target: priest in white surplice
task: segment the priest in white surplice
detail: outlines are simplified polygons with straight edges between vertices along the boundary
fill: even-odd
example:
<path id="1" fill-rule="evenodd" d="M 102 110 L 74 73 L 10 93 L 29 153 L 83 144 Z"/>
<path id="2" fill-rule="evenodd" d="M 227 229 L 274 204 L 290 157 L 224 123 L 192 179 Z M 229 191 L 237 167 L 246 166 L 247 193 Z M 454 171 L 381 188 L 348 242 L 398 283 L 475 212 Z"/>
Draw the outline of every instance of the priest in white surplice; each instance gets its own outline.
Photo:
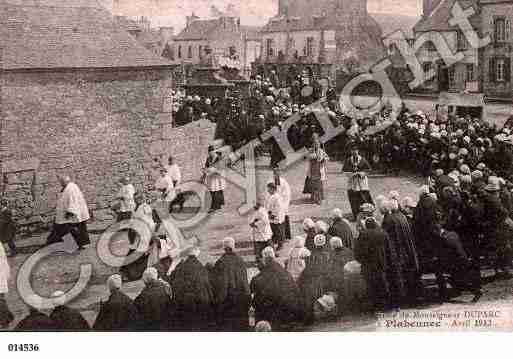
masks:
<path id="1" fill-rule="evenodd" d="M 174 159 L 171 155 L 168 160 L 168 164 L 165 168 L 169 177 L 171 178 L 173 182 L 173 186 L 176 188 L 181 182 L 181 177 L 182 179 L 180 167 L 175 163 Z"/>
<path id="2" fill-rule="evenodd" d="M 273 170 L 273 177 L 267 181 L 270 183 L 274 183 L 276 186 L 277 195 L 278 194 L 282 200 L 282 205 L 285 216 L 283 227 L 285 239 L 287 240 L 291 239 L 291 234 L 289 214 L 289 210 L 291 199 L 291 188 L 289 184 L 285 178 L 281 174 L 279 167 L 275 167 Z"/>
<path id="3" fill-rule="evenodd" d="M 87 222 L 90 218 L 88 207 L 83 194 L 79 187 L 71 181 L 70 177 L 66 176 L 59 176 L 59 181 L 62 187 L 58 197 L 57 202 L 54 226 L 47 240 L 48 244 L 62 241 L 63 236 L 69 233 L 73 236 L 80 250 L 84 249 L 90 242 L 87 227 Z"/>
<path id="4" fill-rule="evenodd" d="M 285 218 L 285 214 L 283 206 L 283 201 L 281 197 L 277 192 L 277 186 L 273 183 L 267 183 L 267 190 L 269 194 L 266 204 L 266 208 L 269 214 L 270 224 L 273 233 L 272 238 L 273 245 L 279 250 L 283 247 L 283 243 L 285 239 L 284 226 Z"/>

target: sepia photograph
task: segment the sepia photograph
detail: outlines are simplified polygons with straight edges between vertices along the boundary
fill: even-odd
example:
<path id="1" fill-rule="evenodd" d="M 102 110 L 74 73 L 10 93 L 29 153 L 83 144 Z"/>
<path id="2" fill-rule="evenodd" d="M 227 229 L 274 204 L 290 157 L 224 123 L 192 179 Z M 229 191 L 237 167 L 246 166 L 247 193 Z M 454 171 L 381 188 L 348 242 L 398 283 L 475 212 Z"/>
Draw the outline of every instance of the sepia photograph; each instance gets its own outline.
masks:
<path id="1" fill-rule="evenodd" d="M 230 333 L 233 341 L 237 333 L 268 332 L 293 334 L 297 345 L 301 333 L 323 332 L 416 334 L 453 333 L 513 333 L 513 33 L 513 0 L 0 0 L 0 353 L 45 352 L 45 339 L 104 338 L 114 333 L 127 344 L 150 333 L 161 333 L 156 338 L 176 340 L 184 333 Z M 95 350 L 94 340 L 82 350 Z"/>

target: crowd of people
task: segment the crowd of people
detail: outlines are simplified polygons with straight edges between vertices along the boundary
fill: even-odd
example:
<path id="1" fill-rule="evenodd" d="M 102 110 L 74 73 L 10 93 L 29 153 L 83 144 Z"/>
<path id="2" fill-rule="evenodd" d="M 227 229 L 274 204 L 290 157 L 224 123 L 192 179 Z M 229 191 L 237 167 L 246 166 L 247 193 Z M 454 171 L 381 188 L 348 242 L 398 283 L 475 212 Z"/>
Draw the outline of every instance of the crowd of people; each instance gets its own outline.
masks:
<path id="1" fill-rule="evenodd" d="M 312 202 L 320 205 L 326 196 L 327 164 L 330 160 L 344 161 L 341 170 L 348 173 L 347 191 L 352 214 L 347 218 L 339 208 L 332 211 L 329 223 L 304 219 L 302 236 L 293 237 L 290 217 L 291 187 L 277 164 L 286 156 L 273 138 L 263 142 L 270 155 L 273 174 L 250 216 L 248 230 L 253 242 L 259 273 L 249 281 L 246 262 L 236 253 L 234 238 L 224 238 L 224 255 L 214 264 L 203 264 L 198 260 L 199 248 L 193 245 L 180 253 L 180 261 L 172 252 L 172 240 L 144 193 L 136 191 L 129 178 L 122 178 L 114 209 L 119 221 L 133 218 L 142 219 L 151 229 L 150 243 L 140 260 L 120 267 L 120 274 L 108 279 L 109 299 L 103 304 L 92 330 L 217 330 L 242 331 L 254 326 L 258 331 L 288 330 L 323 319 L 334 318 L 353 313 L 386 311 L 413 306 L 430 299 L 421 279 L 424 273 L 435 273 L 439 300 L 446 301 L 455 293 L 470 292 L 475 303 L 482 297 L 481 270 L 485 265 L 495 270 L 498 279 L 511 277 L 513 226 L 513 120 L 500 129 L 479 118 L 437 112 L 432 117 L 420 111 L 410 112 L 405 106 L 395 115 L 385 106 L 382 111 L 366 116 L 346 113 L 334 97 L 334 89 L 325 89 L 300 82 L 287 91 L 275 89 L 271 80 L 256 77 L 251 84 L 252 97 L 236 103 L 236 97 L 212 100 L 175 92 L 177 122 L 186 123 L 202 118 L 217 122 L 217 137 L 236 147 L 258 136 L 267 129 L 280 126 L 288 117 L 298 113 L 301 119 L 289 128 L 287 135 L 294 150 L 308 147 L 308 165 L 303 193 L 310 195 Z M 47 242 L 54 243 L 70 232 L 81 250 L 89 244 L 86 223 L 90 216 L 82 193 L 69 177 L 61 177 L 62 192 L 57 203 L 56 222 Z M 367 174 L 373 169 L 397 174 L 404 169 L 427 180 L 420 188 L 418 199 L 400 197 L 397 191 L 372 198 Z M 62 303 L 62 293 L 55 293 L 56 308 L 49 317 L 35 307 L 17 328 L 21 330 L 84 330 L 88 328 L 75 312 Z M 184 197 L 176 189 L 181 181 L 180 167 L 170 158 L 166 165 L 160 163 L 160 174 L 155 183 L 158 202 L 171 212 L 176 205 L 183 207 Z M 221 169 L 217 165 L 224 155 L 211 146 L 202 180 L 210 189 L 212 200 L 211 211 L 220 211 L 224 205 L 225 185 Z M 323 129 L 318 120 L 319 113 L 329 118 L 334 126 L 343 126 L 345 130 L 329 143 L 321 144 Z M 121 292 L 123 282 L 142 278 L 146 287 L 134 301 Z M 7 290 L 8 265 L 5 259 L 0 262 L 2 273 L 0 280 L 2 313 L 9 313 L 3 297 Z M 2 202 L 1 225 L 12 232 L 15 226 L 6 205 Z M 128 229 L 131 253 L 140 249 L 140 235 Z M 235 139 L 226 135 L 231 127 L 248 125 Z M 15 254 L 11 235 L 6 241 Z M 13 320 L 6 315 L 0 325 Z M 283 251 L 288 241 L 290 249 Z"/>

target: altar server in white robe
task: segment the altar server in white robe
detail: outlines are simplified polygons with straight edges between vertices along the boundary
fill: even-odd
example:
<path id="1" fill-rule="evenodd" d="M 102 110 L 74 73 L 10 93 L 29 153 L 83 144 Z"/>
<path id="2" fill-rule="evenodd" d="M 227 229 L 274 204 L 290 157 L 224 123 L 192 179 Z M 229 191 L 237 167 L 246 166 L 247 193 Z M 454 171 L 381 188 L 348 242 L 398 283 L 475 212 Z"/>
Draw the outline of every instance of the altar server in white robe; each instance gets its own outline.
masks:
<path id="1" fill-rule="evenodd" d="M 168 175 L 172 179 L 174 187 L 176 188 L 181 182 L 182 177 L 180 167 L 175 163 L 174 159 L 171 155 L 168 160 L 168 165 L 165 167 Z"/>
<path id="2" fill-rule="evenodd" d="M 220 167 L 224 164 L 221 163 L 222 159 L 222 154 L 214 150 L 211 145 L 209 148 L 209 154 L 205 164 L 204 173 L 204 182 L 208 189 L 211 195 L 212 204 L 210 210 L 211 212 L 219 210 L 225 205 L 224 191 L 226 184 L 224 177 L 223 171 Z"/>
<path id="3" fill-rule="evenodd" d="M 267 183 L 267 189 L 270 196 L 269 197 L 266 204 L 266 208 L 269 214 L 270 223 L 273 234 L 272 239 L 273 244 L 277 247 L 277 250 L 281 250 L 283 246 L 284 238 L 285 236 L 284 231 L 285 213 L 283 207 L 283 201 L 277 192 L 276 184 L 272 183 Z"/>
<path id="4" fill-rule="evenodd" d="M 160 176 L 157 180 L 155 184 L 156 189 L 159 194 L 158 200 L 161 201 L 166 202 L 168 210 L 171 211 L 171 205 L 172 201 L 176 198 L 176 194 L 174 185 L 172 179 L 165 168 L 161 168 L 160 172 Z"/>
<path id="5" fill-rule="evenodd" d="M 121 178 L 120 182 L 121 186 L 117 195 L 117 199 L 119 202 L 119 211 L 117 217 L 117 221 L 119 222 L 130 219 L 134 210 L 135 206 L 135 202 L 134 197 L 136 191 L 134 186 L 130 183 L 130 179 L 128 176 Z"/>
<path id="6" fill-rule="evenodd" d="M 276 186 L 277 193 L 282 200 L 282 205 L 285 216 L 284 225 L 284 238 L 287 240 L 291 239 L 291 232 L 290 225 L 289 210 L 291 199 L 291 188 L 287 180 L 283 177 L 279 168 L 275 167 L 273 170 L 273 177 L 267 183 L 274 183 Z"/>
<path id="7" fill-rule="evenodd" d="M 260 198 L 255 205 L 254 210 L 250 217 L 249 222 L 251 229 L 251 235 L 254 245 L 255 255 L 257 260 L 261 260 L 262 256 L 261 253 L 263 249 L 270 245 L 273 234 L 270 223 L 269 216 L 267 210 L 264 206 L 265 200 Z"/>
<path id="8" fill-rule="evenodd" d="M 90 244 L 87 228 L 87 222 L 90 218 L 88 207 L 84 195 L 78 186 L 72 182 L 69 176 L 58 176 L 62 189 L 58 197 L 56 209 L 55 223 L 47 241 L 48 244 L 62 241 L 65 235 L 71 234 L 81 250 Z"/>

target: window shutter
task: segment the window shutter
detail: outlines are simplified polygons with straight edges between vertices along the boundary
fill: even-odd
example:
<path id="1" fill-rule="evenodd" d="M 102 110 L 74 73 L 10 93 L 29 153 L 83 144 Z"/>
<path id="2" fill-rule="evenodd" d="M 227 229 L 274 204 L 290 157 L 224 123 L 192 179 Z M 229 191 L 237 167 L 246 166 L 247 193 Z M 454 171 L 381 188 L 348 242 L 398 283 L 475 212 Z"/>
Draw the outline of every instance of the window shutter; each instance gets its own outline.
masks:
<path id="1" fill-rule="evenodd" d="M 505 39 L 506 41 L 510 41 L 511 25 L 511 21 L 508 19 L 506 19 L 505 22 Z"/>
<path id="2" fill-rule="evenodd" d="M 504 67 L 504 74 L 505 80 L 506 82 L 510 82 L 511 74 L 511 59 L 509 58 L 505 58 Z"/>
<path id="3" fill-rule="evenodd" d="M 493 59 L 492 57 L 489 61 L 489 81 L 491 82 L 495 82 L 496 80 L 495 60 L 494 57 Z"/>

